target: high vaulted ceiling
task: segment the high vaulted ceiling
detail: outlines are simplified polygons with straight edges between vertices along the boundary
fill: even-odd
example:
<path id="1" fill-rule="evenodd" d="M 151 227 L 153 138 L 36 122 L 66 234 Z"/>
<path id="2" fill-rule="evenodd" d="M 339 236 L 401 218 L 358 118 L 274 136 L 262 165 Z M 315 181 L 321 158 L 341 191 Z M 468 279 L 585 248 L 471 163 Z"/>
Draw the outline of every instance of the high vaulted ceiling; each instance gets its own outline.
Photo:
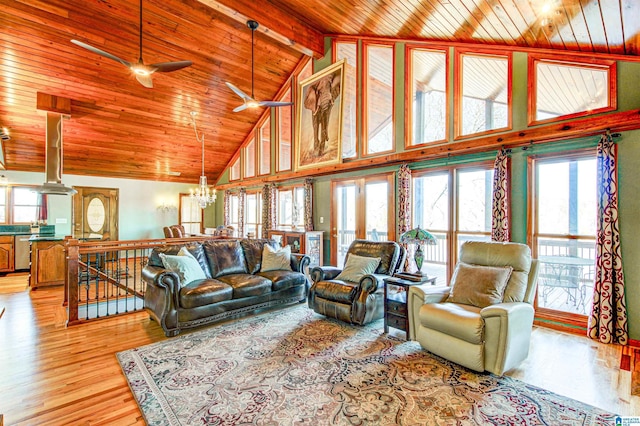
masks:
<path id="1" fill-rule="evenodd" d="M 255 36 L 255 98 L 271 101 L 299 62 L 308 55 L 322 56 L 323 35 L 367 35 L 422 40 L 456 41 L 638 56 L 640 2 L 633 0 L 393 0 L 378 1 L 364 0 L 143 0 L 143 59 L 146 64 L 190 59 L 194 65 L 175 72 L 153 74 L 154 89 L 143 88 L 125 66 L 70 43 L 74 38 L 134 63 L 138 60 L 139 0 L 0 0 L 0 125 L 8 127 L 12 138 L 4 144 L 6 165 L 8 170 L 45 171 L 45 115 L 35 107 L 37 91 L 72 100 L 70 117 L 64 124 L 64 173 L 197 183 L 201 168 L 201 147 L 190 125 L 190 111 L 198 111 L 198 130 L 206 136 L 206 175 L 215 182 L 264 109 L 231 112 L 242 101 L 223 84 L 228 81 L 245 91 L 251 93 L 251 34 L 245 20 L 256 19 L 261 25 Z"/>

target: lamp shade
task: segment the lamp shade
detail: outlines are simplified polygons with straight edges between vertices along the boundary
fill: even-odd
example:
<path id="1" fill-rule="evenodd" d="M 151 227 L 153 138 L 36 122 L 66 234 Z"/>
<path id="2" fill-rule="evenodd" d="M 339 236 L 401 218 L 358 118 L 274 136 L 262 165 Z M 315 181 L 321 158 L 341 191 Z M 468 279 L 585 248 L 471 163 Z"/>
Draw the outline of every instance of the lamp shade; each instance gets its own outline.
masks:
<path id="1" fill-rule="evenodd" d="M 422 230 L 419 226 L 402 234 L 400 238 L 400 242 L 405 243 L 416 243 L 420 245 L 422 244 L 435 245 L 437 244 L 437 240 L 435 236 L 423 229 Z"/>

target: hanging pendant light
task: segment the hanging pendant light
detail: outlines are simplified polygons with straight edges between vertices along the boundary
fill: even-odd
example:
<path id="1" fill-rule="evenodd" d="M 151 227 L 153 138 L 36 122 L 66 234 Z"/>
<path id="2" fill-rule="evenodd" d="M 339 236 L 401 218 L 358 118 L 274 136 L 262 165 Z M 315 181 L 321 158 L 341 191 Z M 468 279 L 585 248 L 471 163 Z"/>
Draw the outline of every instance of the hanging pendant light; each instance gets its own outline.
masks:
<path id="1" fill-rule="evenodd" d="M 190 114 L 193 128 L 197 139 L 202 144 L 202 173 L 199 182 L 199 186 L 195 189 L 190 189 L 190 198 L 196 202 L 202 209 L 206 208 L 208 204 L 214 203 L 216 199 L 215 189 L 210 189 L 207 183 L 207 177 L 205 176 L 204 167 L 205 162 L 204 157 L 204 132 L 201 137 L 198 133 L 195 118 L 197 114 L 195 111 L 191 111 Z"/>

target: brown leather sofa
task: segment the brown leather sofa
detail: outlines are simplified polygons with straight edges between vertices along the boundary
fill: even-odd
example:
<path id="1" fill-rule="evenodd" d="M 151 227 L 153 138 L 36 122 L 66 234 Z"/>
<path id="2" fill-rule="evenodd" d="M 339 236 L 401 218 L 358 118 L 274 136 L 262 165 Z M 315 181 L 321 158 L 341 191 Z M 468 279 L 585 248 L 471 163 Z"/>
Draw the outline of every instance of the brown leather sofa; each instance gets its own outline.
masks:
<path id="1" fill-rule="evenodd" d="M 218 321 L 236 315 L 278 305 L 305 302 L 309 286 L 307 278 L 302 272 L 310 260 L 308 256 L 299 254 L 292 254 L 290 264 L 292 271 L 282 270 L 260 272 L 263 247 L 264 243 L 276 248 L 278 244 L 273 240 L 257 239 L 247 240 L 217 239 L 180 245 L 168 245 L 155 248 L 149 255 L 148 264 L 143 268 L 142 277 L 146 284 L 144 303 L 145 308 L 156 321 L 161 325 L 167 336 L 175 336 L 182 330 Z M 186 247 L 189 252 L 195 257 L 205 274 L 206 279 L 192 281 L 181 287 L 178 275 L 164 268 L 159 253 L 176 255 L 182 247 Z"/>
<path id="2" fill-rule="evenodd" d="M 335 279 L 343 270 L 339 268 L 330 266 L 314 267 L 311 271 L 311 278 L 313 282 L 309 292 L 308 301 L 308 306 L 317 313 L 351 323 L 362 325 L 377 319 L 382 318 L 384 306 L 384 278 L 392 275 L 401 269 L 404 263 L 405 255 L 404 249 L 395 242 L 391 241 L 383 242 L 376 242 L 364 240 L 355 240 L 348 249 L 346 260 L 350 254 L 381 259 L 377 268 L 373 274 L 366 274 L 357 282 L 339 280 Z"/>

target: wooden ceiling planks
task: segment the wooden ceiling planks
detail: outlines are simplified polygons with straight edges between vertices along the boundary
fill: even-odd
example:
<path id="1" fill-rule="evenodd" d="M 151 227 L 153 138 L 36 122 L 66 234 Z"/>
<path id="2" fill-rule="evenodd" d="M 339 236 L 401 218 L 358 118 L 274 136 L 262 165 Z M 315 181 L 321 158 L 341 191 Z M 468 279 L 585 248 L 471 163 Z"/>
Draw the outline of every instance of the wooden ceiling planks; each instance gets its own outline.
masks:
<path id="1" fill-rule="evenodd" d="M 12 139 L 5 144 L 8 168 L 13 170 L 44 171 L 44 115 L 35 110 L 35 92 L 42 91 L 72 98 L 72 117 L 65 121 L 64 142 L 64 172 L 99 176 L 132 177 L 196 183 L 200 174 L 200 145 L 196 140 L 189 119 L 189 110 L 199 111 L 198 127 L 206 136 L 206 174 L 214 180 L 220 174 L 257 118 L 257 113 L 233 114 L 230 110 L 241 102 L 223 83 L 228 80 L 249 91 L 251 80 L 251 31 L 243 25 L 195 1 L 158 2 L 147 0 L 143 1 L 143 56 L 145 63 L 192 59 L 194 66 L 172 73 L 154 74 L 154 89 L 146 89 L 136 82 L 127 68 L 116 62 L 84 50 L 70 43 L 71 38 L 79 39 L 131 62 L 136 62 L 139 47 L 138 2 L 129 0 L 95 1 L 90 2 L 53 0 L 47 4 L 24 1 L 7 4 L 0 12 L 2 53 L 0 63 L 2 102 L 0 106 L 0 123 L 11 128 Z M 268 99 L 276 93 L 302 57 L 300 53 L 267 37 L 256 40 L 256 96 Z"/>
<path id="2" fill-rule="evenodd" d="M 231 113 L 242 101 L 223 84 L 227 80 L 249 94 L 251 90 L 251 32 L 246 25 L 246 17 L 258 20 L 261 26 L 255 36 L 255 97 L 264 100 L 274 99 L 305 53 L 319 56 L 323 49 L 322 34 L 364 35 L 419 40 L 424 39 L 629 55 L 638 55 L 640 3 L 635 0 L 556 0 L 547 12 L 541 0 L 388 0 L 376 2 L 361 0 L 143 0 L 143 58 L 146 63 L 191 59 L 193 66 L 171 73 L 154 74 L 154 89 L 144 89 L 123 65 L 71 44 L 72 37 L 136 63 L 138 56 L 139 0 L 0 0 L 0 124 L 10 128 L 12 139 L 5 144 L 7 167 L 11 170 L 44 171 L 44 115 L 35 109 L 35 96 L 38 91 L 71 98 L 72 117 L 65 121 L 64 162 L 65 172 L 99 176 L 128 177 L 195 183 L 200 173 L 200 149 L 189 120 L 189 111 L 198 111 L 198 129 L 206 135 L 206 174 L 214 182 L 252 129 L 262 110 Z"/>

